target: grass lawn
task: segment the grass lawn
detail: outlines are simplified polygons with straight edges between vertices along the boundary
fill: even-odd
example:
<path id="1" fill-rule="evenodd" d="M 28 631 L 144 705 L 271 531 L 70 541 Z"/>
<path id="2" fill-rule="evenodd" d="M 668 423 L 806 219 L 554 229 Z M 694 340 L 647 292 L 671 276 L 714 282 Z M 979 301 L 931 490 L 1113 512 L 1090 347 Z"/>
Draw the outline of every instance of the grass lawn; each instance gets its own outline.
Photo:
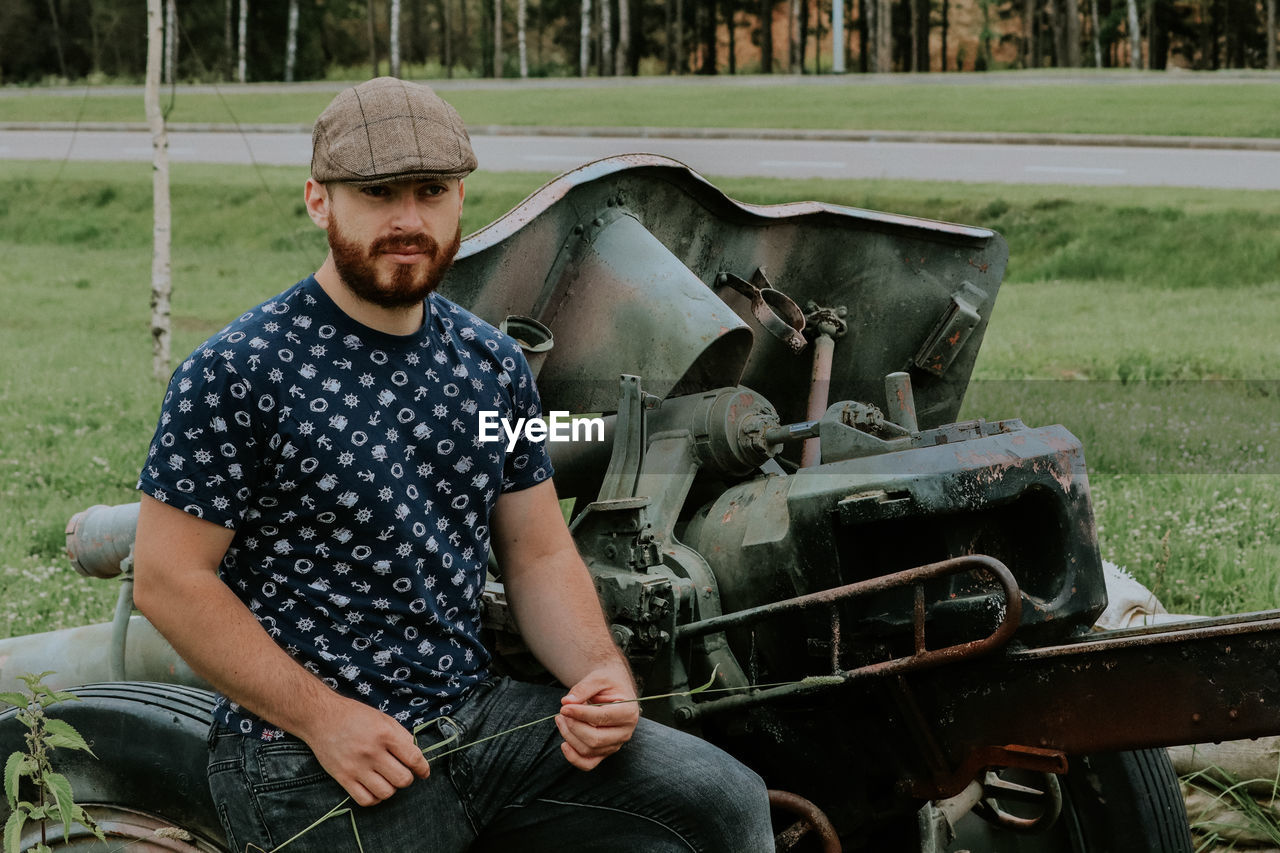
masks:
<path id="1" fill-rule="evenodd" d="M 1280 115 L 1276 86 L 1254 83 L 1130 85 L 1020 84 L 1012 73 L 981 84 L 869 85 L 852 75 L 835 85 L 755 85 L 736 83 L 545 89 L 517 88 L 452 89 L 444 93 L 471 125 L 675 126 L 680 127 L 787 128 L 1087 133 L 1280 137 Z M 244 92 L 230 90 L 223 95 L 179 92 L 172 100 L 165 96 L 171 122 L 311 123 L 332 97 L 332 91 Z M 145 121 L 141 96 L 93 95 L 83 98 L 25 94 L 19 97 L 0 97 L 0 121 Z"/>
<path id="2" fill-rule="evenodd" d="M 1029 424 L 1063 423 L 1085 439 L 1104 555 L 1128 566 L 1174 609 L 1210 613 L 1275 606 L 1280 596 L 1280 354 L 1273 327 L 1280 312 L 1280 213 L 1274 194 L 1202 191 L 736 179 L 716 182 L 735 198 L 764 203 L 808 198 L 989 226 L 1005 233 L 1013 255 L 963 416 L 1021 417 Z M 162 386 L 150 377 L 149 309 L 151 194 L 149 165 L 113 165 L 108 178 L 98 164 L 0 164 L 0 292 L 7 296 L 0 317 L 0 636 L 109 619 L 114 584 L 76 579 L 61 553 L 65 521 L 91 503 L 128 503 L 153 427 Z M 179 165 L 174 168 L 174 358 L 178 358 L 235 314 L 317 267 L 324 254 L 323 236 L 307 219 L 299 196 L 304 170 Z M 549 176 L 480 173 L 469 179 L 464 230 L 471 231 L 499 216 Z"/>

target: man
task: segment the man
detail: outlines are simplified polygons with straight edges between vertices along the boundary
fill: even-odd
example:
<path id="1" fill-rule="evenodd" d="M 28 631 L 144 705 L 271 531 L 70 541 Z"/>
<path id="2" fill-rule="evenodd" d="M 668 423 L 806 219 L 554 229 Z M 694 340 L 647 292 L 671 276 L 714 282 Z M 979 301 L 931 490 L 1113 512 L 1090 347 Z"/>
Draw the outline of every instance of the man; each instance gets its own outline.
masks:
<path id="1" fill-rule="evenodd" d="M 477 163 L 457 113 L 426 87 L 381 77 L 339 94 L 317 121 L 305 205 L 314 222 L 328 233 L 330 252 L 317 273 L 246 313 L 199 347 L 174 373 L 139 486 L 144 493 L 135 549 L 136 603 L 190 664 L 221 691 L 210 736 L 210 786 L 232 849 L 411 851 L 514 850 L 771 851 L 765 787 L 755 774 L 701 740 L 640 719 L 629 667 L 612 642 L 590 579 L 561 517 L 545 447 L 527 440 L 512 450 L 479 440 L 478 410 L 495 408 L 503 418 L 538 416 L 541 403 L 517 343 L 434 292 L 458 249 L 465 179 Z M 481 593 L 490 545 L 497 555 L 511 607 L 527 644 L 569 692 L 492 678 L 479 636 Z M 431 763 L 422 750 L 446 741 L 476 745 Z M 523 723 L 554 714 L 554 720 L 485 740 Z M 313 825 L 349 797 L 355 807 Z"/>

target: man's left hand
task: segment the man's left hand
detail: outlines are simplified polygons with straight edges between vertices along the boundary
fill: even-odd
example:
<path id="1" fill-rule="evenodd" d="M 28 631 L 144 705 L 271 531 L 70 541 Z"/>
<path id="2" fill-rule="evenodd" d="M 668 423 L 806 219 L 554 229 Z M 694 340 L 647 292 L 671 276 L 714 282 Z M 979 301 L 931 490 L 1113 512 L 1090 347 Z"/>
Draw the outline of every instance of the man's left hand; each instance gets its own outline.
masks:
<path id="1" fill-rule="evenodd" d="M 622 666 L 594 670 L 573 686 L 562 700 L 561 712 L 554 720 L 564 740 L 562 750 L 569 763 L 582 770 L 591 770 L 605 758 L 617 751 L 630 739 L 639 719 L 639 710 L 635 692 L 629 673 Z"/>

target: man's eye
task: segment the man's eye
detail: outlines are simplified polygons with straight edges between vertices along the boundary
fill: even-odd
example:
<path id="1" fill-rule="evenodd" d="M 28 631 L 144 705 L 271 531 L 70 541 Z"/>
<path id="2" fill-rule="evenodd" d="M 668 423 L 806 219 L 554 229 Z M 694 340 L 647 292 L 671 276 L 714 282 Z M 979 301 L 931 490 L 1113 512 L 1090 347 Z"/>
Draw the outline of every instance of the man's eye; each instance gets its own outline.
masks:
<path id="1" fill-rule="evenodd" d="M 361 189 L 361 193 L 367 197 L 376 198 L 385 198 L 388 194 L 388 189 L 383 186 L 370 186 Z"/>
<path id="2" fill-rule="evenodd" d="M 441 195 L 446 192 L 447 189 L 444 185 L 436 184 L 434 185 L 424 185 L 420 191 L 423 195 L 432 197 Z"/>

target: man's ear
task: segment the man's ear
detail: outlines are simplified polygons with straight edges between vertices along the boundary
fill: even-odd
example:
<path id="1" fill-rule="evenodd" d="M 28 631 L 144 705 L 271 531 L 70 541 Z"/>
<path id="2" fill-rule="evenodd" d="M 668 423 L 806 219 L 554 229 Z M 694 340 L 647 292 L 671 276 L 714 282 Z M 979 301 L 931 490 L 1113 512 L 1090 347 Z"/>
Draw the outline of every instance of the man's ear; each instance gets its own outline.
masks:
<path id="1" fill-rule="evenodd" d="M 308 214 L 315 224 L 322 229 L 328 229 L 331 212 L 331 196 L 325 184 L 316 181 L 308 177 L 304 190 L 304 198 Z"/>
<path id="2" fill-rule="evenodd" d="M 459 198 L 460 204 L 465 198 L 465 182 L 463 179 L 459 179 Z"/>

